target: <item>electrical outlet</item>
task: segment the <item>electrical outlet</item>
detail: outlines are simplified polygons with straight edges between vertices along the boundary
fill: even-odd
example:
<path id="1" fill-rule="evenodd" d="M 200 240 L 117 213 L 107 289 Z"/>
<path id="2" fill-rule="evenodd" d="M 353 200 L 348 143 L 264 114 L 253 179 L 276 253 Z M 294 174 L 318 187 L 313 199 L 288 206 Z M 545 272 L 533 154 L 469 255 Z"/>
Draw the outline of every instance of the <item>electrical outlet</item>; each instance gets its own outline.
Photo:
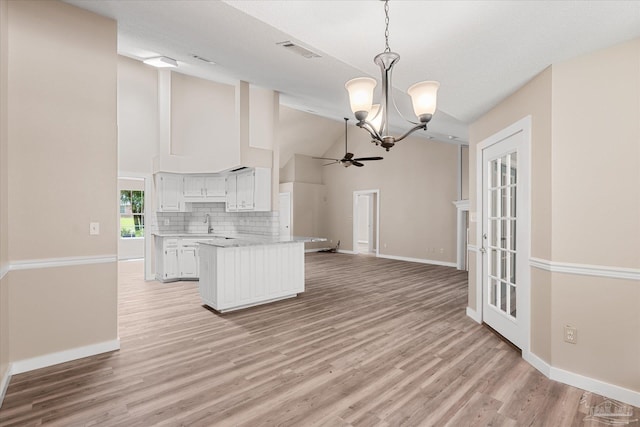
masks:
<path id="1" fill-rule="evenodd" d="M 100 234 L 99 227 L 99 223 L 97 222 L 91 222 L 90 225 L 90 230 L 89 228 L 90 235 L 98 235 Z"/>
<path id="2" fill-rule="evenodd" d="M 164 224 L 165 226 L 169 226 L 170 224 L 170 219 L 164 219 Z"/>
<path id="3" fill-rule="evenodd" d="M 443 254 L 444 252 L 444 248 L 440 248 L 440 254 Z"/>
<path id="4" fill-rule="evenodd" d="M 568 325 L 564 327 L 564 341 L 568 343 L 575 344 L 577 344 L 577 328 Z"/>

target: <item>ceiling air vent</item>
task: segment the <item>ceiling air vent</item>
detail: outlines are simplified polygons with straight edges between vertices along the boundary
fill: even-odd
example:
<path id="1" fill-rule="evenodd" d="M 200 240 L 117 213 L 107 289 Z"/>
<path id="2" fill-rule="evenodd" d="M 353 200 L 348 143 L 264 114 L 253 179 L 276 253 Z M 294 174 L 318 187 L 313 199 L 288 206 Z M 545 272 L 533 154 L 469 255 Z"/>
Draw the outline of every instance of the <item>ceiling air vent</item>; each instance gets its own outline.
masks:
<path id="1" fill-rule="evenodd" d="M 313 52 L 290 41 L 284 41 L 276 44 L 283 47 L 289 51 L 303 57 L 308 59 L 321 57 L 321 56 Z"/>

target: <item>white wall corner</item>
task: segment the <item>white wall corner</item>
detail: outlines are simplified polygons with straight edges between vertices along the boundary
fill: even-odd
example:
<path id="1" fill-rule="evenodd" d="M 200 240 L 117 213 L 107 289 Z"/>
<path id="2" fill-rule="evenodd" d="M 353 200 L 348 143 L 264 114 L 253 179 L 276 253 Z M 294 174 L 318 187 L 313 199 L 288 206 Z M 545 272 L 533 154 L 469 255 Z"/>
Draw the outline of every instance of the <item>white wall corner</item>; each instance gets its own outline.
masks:
<path id="1" fill-rule="evenodd" d="M 114 340 L 107 341 L 90 345 L 57 352 L 13 362 L 11 370 L 12 375 L 18 374 L 50 366 L 75 360 L 108 352 L 115 351 L 120 349 L 120 342 L 118 338 Z"/>
<path id="2" fill-rule="evenodd" d="M 478 312 L 470 307 L 466 307 L 466 313 L 468 317 L 469 317 L 477 323 L 480 324 L 482 323 L 482 319 Z"/>
<path id="3" fill-rule="evenodd" d="M 13 365 L 9 364 L 8 368 L 4 375 L 0 380 L 0 407 L 1 407 L 12 376 L 12 366 Z"/>

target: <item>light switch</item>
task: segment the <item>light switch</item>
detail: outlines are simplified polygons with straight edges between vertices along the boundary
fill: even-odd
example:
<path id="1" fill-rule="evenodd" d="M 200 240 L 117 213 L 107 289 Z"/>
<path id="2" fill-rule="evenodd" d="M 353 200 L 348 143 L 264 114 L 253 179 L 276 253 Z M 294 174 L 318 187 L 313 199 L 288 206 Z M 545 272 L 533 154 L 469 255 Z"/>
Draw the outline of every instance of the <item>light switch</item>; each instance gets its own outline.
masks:
<path id="1" fill-rule="evenodd" d="M 97 222 L 91 222 L 90 225 L 90 235 L 98 235 L 100 234 L 99 227 L 99 223 Z"/>

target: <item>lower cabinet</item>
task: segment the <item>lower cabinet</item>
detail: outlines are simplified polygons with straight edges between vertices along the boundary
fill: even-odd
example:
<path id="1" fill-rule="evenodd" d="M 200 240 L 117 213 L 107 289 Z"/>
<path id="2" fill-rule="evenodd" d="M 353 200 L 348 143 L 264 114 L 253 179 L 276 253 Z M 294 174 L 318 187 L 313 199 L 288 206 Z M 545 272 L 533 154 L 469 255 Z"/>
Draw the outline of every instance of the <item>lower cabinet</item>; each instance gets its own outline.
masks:
<path id="1" fill-rule="evenodd" d="M 174 237 L 165 237 L 155 236 L 156 258 L 156 279 L 163 282 L 187 279 L 199 279 L 199 260 L 197 239 L 189 239 Z"/>
<path id="2" fill-rule="evenodd" d="M 199 262 L 198 257 L 198 245 L 197 240 L 187 239 L 180 239 L 178 261 L 180 273 L 180 278 L 189 279 L 198 279 L 199 274 L 199 270 L 198 266 Z"/>

